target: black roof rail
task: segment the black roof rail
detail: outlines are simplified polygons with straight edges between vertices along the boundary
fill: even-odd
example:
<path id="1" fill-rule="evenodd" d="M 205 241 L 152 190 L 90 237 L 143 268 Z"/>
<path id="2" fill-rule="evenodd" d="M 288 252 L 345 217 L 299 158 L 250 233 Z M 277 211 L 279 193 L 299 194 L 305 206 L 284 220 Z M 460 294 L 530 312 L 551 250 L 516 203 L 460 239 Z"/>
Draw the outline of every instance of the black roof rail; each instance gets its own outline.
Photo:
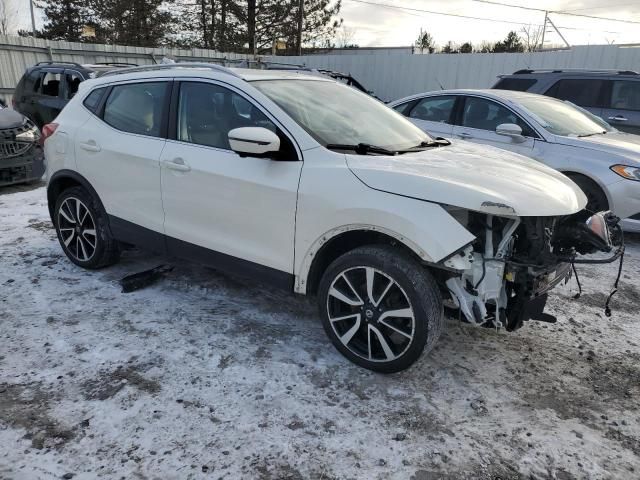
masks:
<path id="1" fill-rule="evenodd" d="M 120 75 L 130 73 L 152 71 L 159 71 L 164 70 L 192 68 L 195 69 L 209 69 L 241 78 L 241 77 L 227 67 L 211 63 L 181 62 L 176 63 L 160 64 L 129 67 L 118 70 L 114 70 L 107 72 L 100 77 L 102 78 L 109 76 Z"/>
<path id="2" fill-rule="evenodd" d="M 604 69 L 582 69 L 576 68 L 574 69 L 568 68 L 564 69 L 522 69 L 517 71 L 512 74 L 515 75 L 521 74 L 542 73 L 583 73 L 606 74 L 629 75 L 640 75 L 638 72 L 630 70 Z"/>
<path id="3" fill-rule="evenodd" d="M 140 65 L 135 63 L 121 62 L 95 62 L 86 65 L 95 65 L 116 66 L 125 66 L 125 67 L 129 66 L 136 67 Z"/>
<path id="4" fill-rule="evenodd" d="M 35 66 L 46 65 L 53 65 L 57 64 L 70 65 L 83 68 L 84 67 L 80 64 L 75 62 L 57 61 L 43 61 L 36 63 Z"/>

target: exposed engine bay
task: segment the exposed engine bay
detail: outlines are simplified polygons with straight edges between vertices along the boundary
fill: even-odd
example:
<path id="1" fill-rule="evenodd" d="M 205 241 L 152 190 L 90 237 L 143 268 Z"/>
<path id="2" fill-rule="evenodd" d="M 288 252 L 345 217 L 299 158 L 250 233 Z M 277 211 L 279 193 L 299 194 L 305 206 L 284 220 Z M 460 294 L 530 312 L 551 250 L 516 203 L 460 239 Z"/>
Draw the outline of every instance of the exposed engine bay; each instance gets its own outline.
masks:
<path id="1" fill-rule="evenodd" d="M 575 271 L 575 263 L 610 263 L 622 258 L 624 253 L 624 241 L 618 217 L 609 212 L 601 212 L 592 215 L 585 210 L 569 216 L 541 217 L 504 217 L 485 214 L 457 208 L 448 208 L 449 213 L 477 237 L 475 241 L 443 262 L 444 266 L 458 273 L 446 280 L 446 287 L 450 294 L 452 303 L 466 321 L 475 325 L 495 328 L 504 327 L 508 332 L 520 328 L 524 321 L 532 319 L 553 323 L 556 319 L 544 312 L 548 291 L 563 281 L 567 282 Z M 592 256 L 600 252 L 609 254 L 604 258 Z"/>

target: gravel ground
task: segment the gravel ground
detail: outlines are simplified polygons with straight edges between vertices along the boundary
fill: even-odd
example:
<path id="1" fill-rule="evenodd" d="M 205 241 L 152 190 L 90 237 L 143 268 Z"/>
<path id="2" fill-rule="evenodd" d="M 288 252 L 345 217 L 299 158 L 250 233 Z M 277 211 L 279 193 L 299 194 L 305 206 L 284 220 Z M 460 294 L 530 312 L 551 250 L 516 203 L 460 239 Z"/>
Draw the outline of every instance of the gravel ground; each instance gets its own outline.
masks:
<path id="1" fill-rule="evenodd" d="M 44 188 L 10 189 L 0 196 L 0 479 L 108 478 L 143 479 L 225 478 L 290 479 L 526 479 L 640 478 L 640 361 L 639 296 L 640 238 L 629 238 L 623 279 L 609 320 L 601 309 L 618 265 L 581 268 L 584 295 L 576 301 L 573 283 L 554 290 L 548 310 L 559 317 L 556 325 L 529 322 L 516 333 L 473 328 L 450 318 L 437 348 L 407 372 L 385 376 L 362 370 L 340 356 L 325 337 L 312 300 L 180 262 L 169 276 L 145 290 L 123 295 L 117 283 L 121 276 L 159 264 L 163 260 L 138 251 L 126 252 L 120 265 L 100 271 L 82 271 L 64 258 L 48 218 Z"/>

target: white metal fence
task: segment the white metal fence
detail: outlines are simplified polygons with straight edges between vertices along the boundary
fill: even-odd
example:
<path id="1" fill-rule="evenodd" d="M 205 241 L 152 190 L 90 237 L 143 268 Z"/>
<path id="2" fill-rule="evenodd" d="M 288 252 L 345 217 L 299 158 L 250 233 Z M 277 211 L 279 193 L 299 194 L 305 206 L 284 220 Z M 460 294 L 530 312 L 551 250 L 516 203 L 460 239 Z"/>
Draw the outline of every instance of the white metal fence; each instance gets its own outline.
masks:
<path id="1" fill-rule="evenodd" d="M 640 45 L 577 46 L 569 50 L 529 53 L 470 54 L 392 55 L 368 51 L 364 54 L 336 55 L 310 55 L 299 57 L 261 57 L 266 61 L 270 60 L 335 70 L 351 74 L 382 99 L 387 101 L 415 93 L 443 88 L 486 88 L 491 86 L 499 74 L 510 73 L 523 68 L 575 68 L 640 70 Z M 247 55 L 222 53 L 214 51 L 198 49 L 186 50 L 159 48 L 148 48 L 62 42 L 0 35 L 0 95 L 8 98 L 26 68 L 40 61 L 69 61 L 84 63 L 116 61 L 143 64 L 150 64 L 166 55 L 182 60 L 199 61 L 222 58 L 245 59 Z"/>

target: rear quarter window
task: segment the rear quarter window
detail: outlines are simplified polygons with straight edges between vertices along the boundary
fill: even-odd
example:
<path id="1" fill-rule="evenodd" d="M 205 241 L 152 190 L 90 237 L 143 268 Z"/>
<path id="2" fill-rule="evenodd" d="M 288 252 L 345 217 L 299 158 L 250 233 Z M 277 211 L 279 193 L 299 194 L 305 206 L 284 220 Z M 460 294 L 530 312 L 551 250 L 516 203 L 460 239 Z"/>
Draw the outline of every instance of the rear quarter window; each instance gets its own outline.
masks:
<path id="1" fill-rule="evenodd" d="M 139 83 L 114 86 L 107 99 L 104 107 L 103 120 L 113 127 L 124 132 L 156 137 L 160 137 L 164 104 L 167 93 L 168 82 L 150 82 L 148 83 Z"/>
<path id="2" fill-rule="evenodd" d="M 83 102 L 84 106 L 89 110 L 95 114 L 96 113 L 103 95 L 106 89 L 107 88 L 99 88 L 94 90 L 87 96 Z"/>
<path id="3" fill-rule="evenodd" d="M 509 90 L 514 91 L 528 91 L 531 87 L 537 83 L 537 79 L 525 78 L 503 78 L 494 85 L 493 89 Z"/>

